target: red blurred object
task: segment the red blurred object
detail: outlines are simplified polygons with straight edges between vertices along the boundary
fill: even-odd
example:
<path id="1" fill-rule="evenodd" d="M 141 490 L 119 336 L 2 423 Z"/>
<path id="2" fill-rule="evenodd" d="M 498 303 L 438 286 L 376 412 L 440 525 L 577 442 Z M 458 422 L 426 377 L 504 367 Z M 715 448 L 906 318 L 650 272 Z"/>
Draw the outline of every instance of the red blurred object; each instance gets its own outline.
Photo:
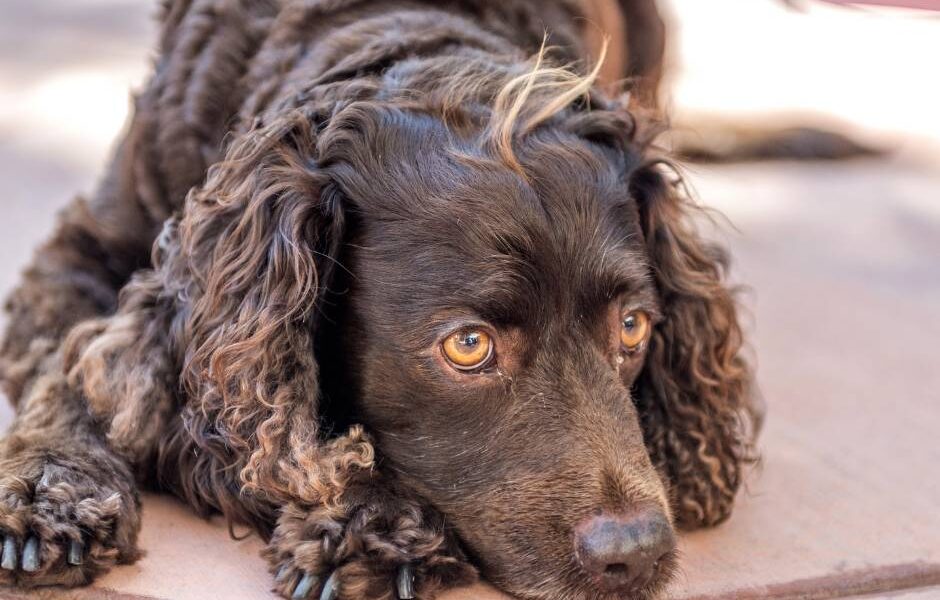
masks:
<path id="1" fill-rule="evenodd" d="M 928 10 L 935 11 L 940 11 L 940 0 L 822 0 L 820 1 L 833 4 L 848 5 L 870 5 Z"/>

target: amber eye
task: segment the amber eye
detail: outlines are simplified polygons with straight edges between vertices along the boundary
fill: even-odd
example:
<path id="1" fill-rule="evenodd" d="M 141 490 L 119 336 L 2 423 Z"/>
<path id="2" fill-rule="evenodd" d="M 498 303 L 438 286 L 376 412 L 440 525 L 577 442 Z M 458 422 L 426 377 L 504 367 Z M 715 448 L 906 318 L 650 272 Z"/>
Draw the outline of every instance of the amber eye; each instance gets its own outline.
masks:
<path id="1" fill-rule="evenodd" d="M 493 346 L 490 336 L 484 331 L 473 329 L 468 329 L 452 334 L 443 341 L 442 350 L 445 356 L 454 367 L 460 370 L 472 370 L 482 367 L 492 358 Z"/>
<path id="2" fill-rule="evenodd" d="M 628 350 L 636 350 L 643 343 L 647 340 L 650 332 L 650 321 L 647 313 L 640 311 L 633 311 L 623 317 L 620 337 L 623 347 Z"/>

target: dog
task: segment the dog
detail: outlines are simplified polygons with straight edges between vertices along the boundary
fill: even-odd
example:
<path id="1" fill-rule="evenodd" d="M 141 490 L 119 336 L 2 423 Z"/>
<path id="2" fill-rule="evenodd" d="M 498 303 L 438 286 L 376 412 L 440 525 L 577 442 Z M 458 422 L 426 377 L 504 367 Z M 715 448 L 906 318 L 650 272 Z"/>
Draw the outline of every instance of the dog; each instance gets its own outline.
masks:
<path id="1" fill-rule="evenodd" d="M 656 91 L 662 66 L 662 23 L 651 0 L 583 4 L 565 0 L 167 0 L 162 9 L 159 60 L 95 196 L 70 203 L 8 302 L 9 323 L 0 353 L 4 386 L 18 413 L 0 448 L 0 584 L 78 586 L 139 556 L 140 487 L 173 492 L 201 514 L 222 513 L 231 524 L 247 524 L 264 539 L 275 591 L 288 598 L 426 598 L 482 576 L 522 599 L 653 598 L 676 571 L 675 530 L 717 525 L 728 517 L 746 465 L 753 459 L 754 390 L 733 290 L 726 281 L 728 253 L 695 230 L 696 209 L 671 162 L 657 147 Z M 609 43 L 610 63 L 594 20 L 599 15 L 626 35 Z M 616 78 L 632 81 L 622 94 L 603 90 L 597 80 L 605 64 L 608 91 Z"/>

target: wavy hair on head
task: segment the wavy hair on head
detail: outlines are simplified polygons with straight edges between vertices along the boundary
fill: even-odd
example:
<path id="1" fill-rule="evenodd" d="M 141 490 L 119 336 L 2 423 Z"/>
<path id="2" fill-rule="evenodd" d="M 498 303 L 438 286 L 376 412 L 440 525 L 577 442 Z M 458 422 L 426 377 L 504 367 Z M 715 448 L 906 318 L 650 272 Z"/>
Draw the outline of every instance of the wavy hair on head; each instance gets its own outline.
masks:
<path id="1" fill-rule="evenodd" d="M 526 174 L 515 153 L 513 142 L 518 136 L 523 136 L 561 111 L 579 98 L 588 96 L 600 72 L 607 54 L 609 40 L 605 40 L 597 61 L 591 70 L 585 75 L 578 74 L 571 66 L 555 66 L 548 64 L 548 48 L 543 37 L 543 42 L 538 53 L 531 59 L 532 67 L 528 72 L 513 77 L 503 84 L 493 102 L 492 113 L 486 134 L 489 144 L 506 166 L 525 178 Z"/>

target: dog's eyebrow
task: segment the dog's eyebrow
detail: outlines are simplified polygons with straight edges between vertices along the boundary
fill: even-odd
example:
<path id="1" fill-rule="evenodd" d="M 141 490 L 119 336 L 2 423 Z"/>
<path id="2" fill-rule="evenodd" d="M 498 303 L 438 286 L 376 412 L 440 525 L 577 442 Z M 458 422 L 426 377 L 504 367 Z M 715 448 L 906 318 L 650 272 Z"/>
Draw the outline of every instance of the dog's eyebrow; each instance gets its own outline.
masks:
<path id="1" fill-rule="evenodd" d="M 643 308 L 655 314 L 659 311 L 656 289 L 648 259 L 642 252 L 619 249 L 604 255 L 583 279 L 579 293 L 579 302 L 586 308 L 605 306 L 619 299 L 637 308 Z"/>
<path id="2" fill-rule="evenodd" d="M 504 323 L 520 323 L 544 312 L 549 302 L 576 305 L 580 313 L 586 308 L 603 306 L 620 297 L 630 296 L 646 307 L 656 311 L 655 289 L 648 260 L 642 253 L 621 247 L 593 256 L 572 257 L 568 264 L 557 264 L 552 270 L 521 257 L 493 254 L 491 262 L 485 263 L 472 274 L 461 276 L 471 284 L 461 286 L 453 301 L 469 309 L 490 321 Z"/>
<path id="3" fill-rule="evenodd" d="M 604 254 L 592 279 L 593 286 L 599 293 L 610 297 L 623 294 L 633 293 L 653 286 L 651 268 L 648 258 L 644 254 L 637 251 L 622 249 L 617 249 Z"/>
<path id="4" fill-rule="evenodd" d="M 478 273 L 473 285 L 465 286 L 462 291 L 460 301 L 482 317 L 492 322 L 518 323 L 523 321 L 532 314 L 544 293 L 538 275 L 526 261 L 502 255 L 492 257 L 493 261 Z"/>

